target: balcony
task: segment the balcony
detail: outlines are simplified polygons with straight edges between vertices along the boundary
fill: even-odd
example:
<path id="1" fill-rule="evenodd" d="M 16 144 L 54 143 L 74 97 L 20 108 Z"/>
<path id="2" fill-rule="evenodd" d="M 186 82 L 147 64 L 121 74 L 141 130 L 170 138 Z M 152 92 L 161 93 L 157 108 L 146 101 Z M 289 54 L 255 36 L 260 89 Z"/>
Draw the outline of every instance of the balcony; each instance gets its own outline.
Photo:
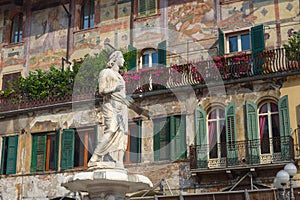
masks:
<path id="1" fill-rule="evenodd" d="M 53 107 L 57 107 L 65 105 L 72 105 L 72 103 L 74 103 L 84 101 L 95 100 L 95 96 L 99 98 L 99 95 L 95 94 L 95 89 L 93 88 L 77 88 L 76 92 L 71 89 L 70 89 L 63 95 L 59 95 L 51 94 L 48 96 L 44 98 L 31 98 L 26 96 L 22 96 L 15 94 L 11 95 L 8 97 L 0 97 L 0 112 L 6 113 L 18 111 L 22 112 L 22 111 L 30 109 L 39 109 Z"/>
<path id="2" fill-rule="evenodd" d="M 242 82 L 259 80 L 277 77 L 283 77 L 289 75 L 293 75 L 300 74 L 300 54 L 293 58 L 286 56 L 285 48 L 279 48 L 281 49 L 268 50 L 252 55 L 251 52 L 246 52 L 235 54 L 216 57 L 211 60 L 203 61 L 197 61 L 185 64 L 178 65 L 174 64 L 167 68 L 158 67 L 142 69 L 137 72 L 135 71 L 130 71 L 124 74 L 124 78 L 127 84 L 127 92 L 131 94 L 134 93 L 140 93 L 169 88 L 173 88 L 190 85 L 194 87 L 205 87 L 208 85 L 216 85 L 230 84 Z"/>
<path id="3" fill-rule="evenodd" d="M 294 159 L 294 142 L 292 137 L 279 137 L 265 140 L 252 140 L 238 141 L 231 143 L 218 143 L 213 145 L 205 144 L 198 145 L 194 146 L 190 146 L 190 165 L 192 170 L 205 170 L 239 168 L 255 166 L 269 165 L 276 164 L 280 164 L 284 162 L 288 162 Z"/>
<path id="4" fill-rule="evenodd" d="M 253 55 L 249 52 L 241 53 L 213 58 L 212 60 L 198 61 L 178 65 L 174 64 L 169 67 L 155 67 L 142 69 L 138 71 L 128 71 L 123 76 L 126 83 L 127 94 L 135 96 L 143 93 L 147 93 L 153 95 L 152 91 L 157 91 L 166 92 L 170 89 L 188 86 L 195 88 L 203 88 L 209 85 L 214 86 L 240 83 L 249 81 L 262 80 L 270 78 L 283 77 L 290 75 L 295 75 L 300 74 L 300 54 L 293 58 L 287 56 L 284 48 L 268 50 Z M 75 97 L 71 87 L 66 94 L 59 96 L 54 94 L 42 99 L 37 99 L 27 98 L 22 95 L 13 95 L 6 97 L 0 95 L 0 112 L 5 112 L 36 107 L 47 106 L 69 102 L 70 103 L 75 100 L 78 101 L 88 99 L 94 99 L 100 96 L 94 93 L 96 88 L 84 89 Z"/>

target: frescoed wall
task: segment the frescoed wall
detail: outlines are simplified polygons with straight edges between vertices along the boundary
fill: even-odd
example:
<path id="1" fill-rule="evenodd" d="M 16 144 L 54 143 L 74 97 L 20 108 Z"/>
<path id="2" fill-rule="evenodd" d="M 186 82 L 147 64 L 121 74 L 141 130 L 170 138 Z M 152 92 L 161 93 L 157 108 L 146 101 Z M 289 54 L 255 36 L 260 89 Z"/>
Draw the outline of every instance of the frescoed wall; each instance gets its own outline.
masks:
<path id="1" fill-rule="evenodd" d="M 200 0 L 196 1 L 190 1 L 185 3 L 184 1 L 177 1 L 173 0 L 169 1 L 168 18 L 168 24 L 170 29 L 175 30 L 182 34 L 186 35 L 196 40 L 203 39 L 207 37 L 212 33 L 211 28 L 213 27 L 215 20 L 215 11 L 214 6 L 215 8 L 214 2 L 210 1 L 205 2 Z"/>
<path id="2" fill-rule="evenodd" d="M 172 0 L 168 2 L 168 29 L 176 34 L 169 34 L 169 49 L 173 49 L 175 54 L 180 54 L 180 56 L 170 57 L 170 63 L 177 63 L 186 62 L 189 60 L 193 60 L 197 59 L 199 60 L 208 59 L 212 54 L 208 49 L 214 48 L 214 44 L 216 39 L 215 31 L 216 19 L 216 6 L 213 1 L 205 1 L 201 0 L 193 1 L 188 1 L 184 0 L 178 1 Z"/>
<path id="3" fill-rule="evenodd" d="M 39 10 L 32 13 L 31 33 L 30 42 L 30 59 L 29 64 L 30 68 L 46 68 L 50 66 L 49 63 L 57 64 L 61 62 L 61 57 L 65 57 L 65 52 L 67 41 L 67 17 L 62 7 L 56 7 L 47 9 Z"/>

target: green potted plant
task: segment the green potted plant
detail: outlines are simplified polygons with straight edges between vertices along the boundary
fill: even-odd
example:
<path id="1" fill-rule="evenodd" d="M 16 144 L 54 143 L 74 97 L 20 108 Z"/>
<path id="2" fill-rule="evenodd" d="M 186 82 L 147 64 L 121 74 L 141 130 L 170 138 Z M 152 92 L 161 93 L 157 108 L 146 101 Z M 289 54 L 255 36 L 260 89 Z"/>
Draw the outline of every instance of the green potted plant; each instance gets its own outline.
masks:
<path id="1" fill-rule="evenodd" d="M 284 44 L 284 49 L 285 47 L 286 54 L 288 61 L 289 67 L 293 69 L 299 69 L 300 55 L 300 33 L 299 31 L 297 32 L 293 32 L 293 33 L 288 39 L 288 43 L 286 44 Z"/>

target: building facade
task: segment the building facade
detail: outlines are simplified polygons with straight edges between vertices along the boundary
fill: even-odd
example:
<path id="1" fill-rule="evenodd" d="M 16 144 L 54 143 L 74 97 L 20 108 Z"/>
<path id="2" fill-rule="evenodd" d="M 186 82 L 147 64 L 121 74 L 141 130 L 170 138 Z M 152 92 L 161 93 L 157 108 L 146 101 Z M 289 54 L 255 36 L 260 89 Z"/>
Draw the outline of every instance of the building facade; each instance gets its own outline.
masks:
<path id="1" fill-rule="evenodd" d="M 298 37 L 298 49 L 293 46 L 291 52 L 286 46 L 300 31 L 300 1 L 213 0 L 196 0 L 50 0 L 46 2 L 39 0 L 5 0 L 0 2 L 0 72 L 1 102 L 0 109 L 1 167 L 0 190 L 4 199 L 50 199 L 73 195 L 60 185 L 67 176 L 86 170 L 88 161 L 103 132 L 101 97 L 97 93 L 97 76 L 87 80 L 91 86 L 86 90 L 80 87 L 80 75 L 95 69 L 85 59 L 86 55 L 97 56 L 105 49 L 118 49 L 131 53 L 127 60 L 128 68 L 123 76 L 127 85 L 127 94 L 132 96 L 139 105 L 151 112 L 151 119 L 144 118 L 130 110 L 129 117 L 128 147 L 124 160 L 127 172 L 143 174 L 155 184 L 161 182 L 168 194 L 194 194 L 249 189 L 273 188 L 274 175 L 290 161 L 298 166 L 299 150 L 300 101 L 299 96 L 300 39 Z M 40 95 L 39 88 L 32 88 L 41 96 L 32 98 L 26 92 L 19 96 L 11 91 L 13 82 L 19 77 L 28 77 L 39 70 L 49 70 L 54 66 L 56 70 L 64 72 L 80 63 L 81 67 L 74 79 L 74 87 L 59 96 L 54 85 L 45 96 Z"/>

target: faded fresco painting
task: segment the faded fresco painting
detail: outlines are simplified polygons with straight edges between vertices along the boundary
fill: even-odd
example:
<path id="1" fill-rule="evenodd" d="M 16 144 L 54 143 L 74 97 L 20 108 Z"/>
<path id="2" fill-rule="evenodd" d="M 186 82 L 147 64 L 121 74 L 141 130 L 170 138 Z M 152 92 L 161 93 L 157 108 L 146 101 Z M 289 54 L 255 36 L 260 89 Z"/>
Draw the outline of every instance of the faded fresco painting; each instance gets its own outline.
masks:
<path id="1" fill-rule="evenodd" d="M 62 7 L 56 7 L 51 9 L 46 9 L 33 12 L 31 28 L 31 39 L 30 51 L 31 55 L 30 60 L 30 67 L 32 68 L 44 66 L 44 63 L 57 63 L 61 63 L 61 57 L 66 55 L 61 49 L 66 49 L 67 33 L 67 17 Z"/>
<path id="2" fill-rule="evenodd" d="M 212 32 L 211 28 L 215 22 L 215 18 L 214 3 L 210 1 L 205 3 L 203 0 L 185 2 L 184 0 L 178 1 L 173 0 L 169 2 L 168 15 L 169 21 L 168 23 L 169 29 L 178 31 L 179 33 L 194 39 L 195 40 L 199 40 L 204 38 L 210 36 Z M 177 39 L 180 41 L 180 38 Z"/>

